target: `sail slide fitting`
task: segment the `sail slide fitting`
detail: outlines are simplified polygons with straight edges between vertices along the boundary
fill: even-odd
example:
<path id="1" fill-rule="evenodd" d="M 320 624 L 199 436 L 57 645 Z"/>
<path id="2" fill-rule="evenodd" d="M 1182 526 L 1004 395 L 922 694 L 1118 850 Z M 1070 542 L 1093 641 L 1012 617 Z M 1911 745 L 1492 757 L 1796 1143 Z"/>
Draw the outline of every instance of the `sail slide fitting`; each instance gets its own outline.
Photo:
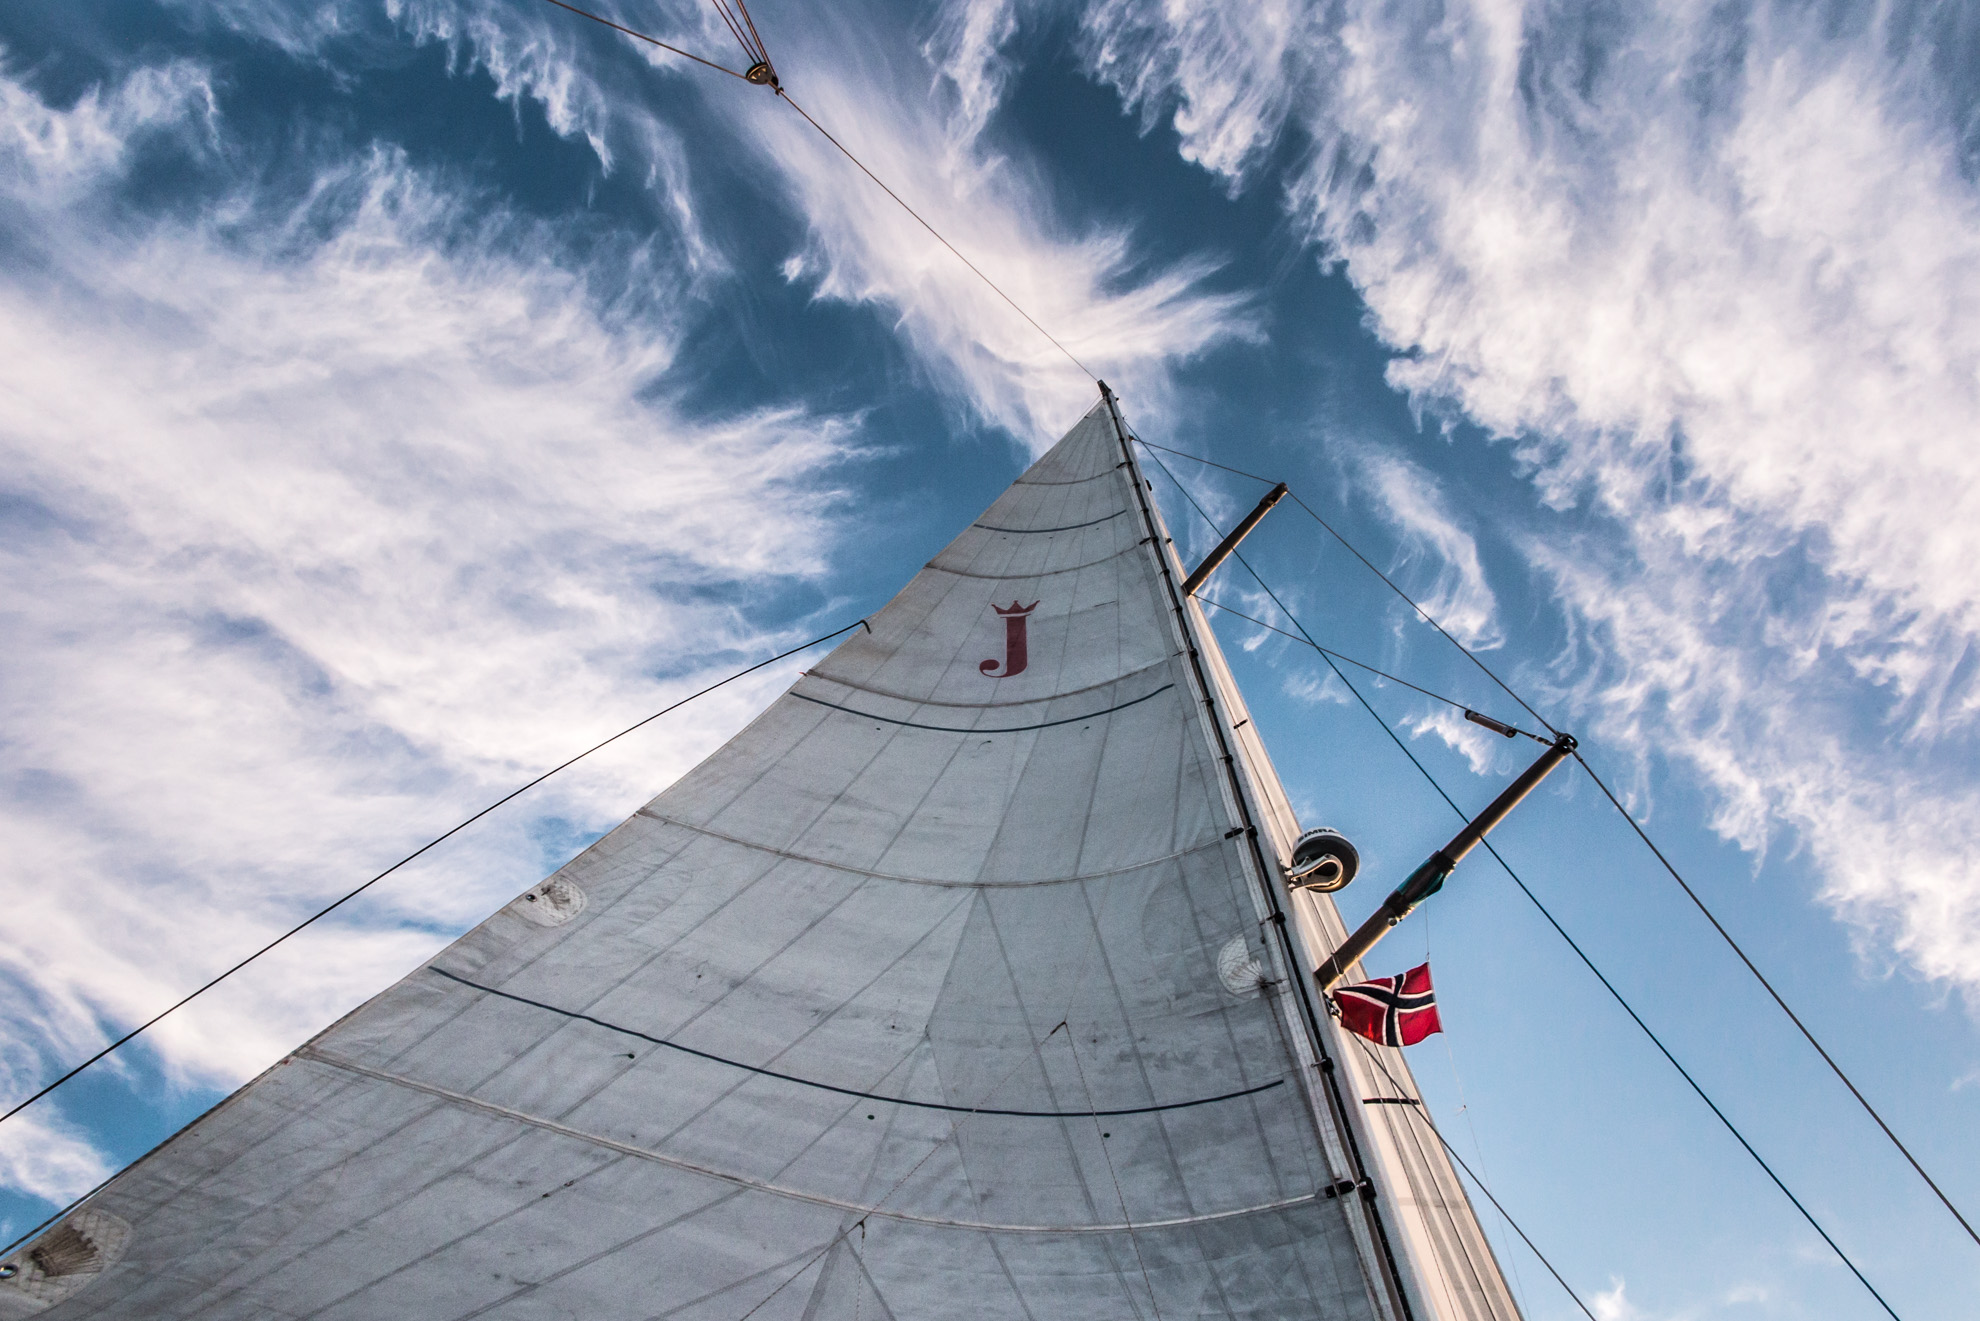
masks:
<path id="1" fill-rule="evenodd" d="M 1323 994 L 1343 979 L 1348 969 L 1368 953 L 1379 940 L 1422 902 L 1438 892 L 1460 861 L 1561 763 L 1573 753 L 1578 744 L 1571 734 L 1560 733 L 1541 756 L 1441 849 L 1430 855 L 1382 904 L 1314 974 Z"/>
<path id="2" fill-rule="evenodd" d="M 1194 595 L 1210 576 L 1287 492 L 1286 483 L 1280 482 L 1260 500 L 1258 504 L 1205 558 L 1187 577 L 1180 588 L 1185 597 Z"/>
<path id="3" fill-rule="evenodd" d="M 1330 828 L 1319 828 L 1303 832 L 1295 845 L 1287 874 L 1289 883 L 1295 887 L 1329 894 L 1340 890 L 1353 880 L 1359 869 L 1359 853 L 1344 835 Z"/>

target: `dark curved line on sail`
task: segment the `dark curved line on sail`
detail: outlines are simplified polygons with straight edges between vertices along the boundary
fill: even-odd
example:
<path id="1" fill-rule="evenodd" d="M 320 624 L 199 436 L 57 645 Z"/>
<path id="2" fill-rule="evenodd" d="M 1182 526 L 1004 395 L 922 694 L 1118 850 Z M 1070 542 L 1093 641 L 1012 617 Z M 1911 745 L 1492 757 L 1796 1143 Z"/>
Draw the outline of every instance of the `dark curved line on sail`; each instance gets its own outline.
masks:
<path id="1" fill-rule="evenodd" d="M 995 581 L 1027 581 L 1081 570 L 1103 564 L 1132 553 L 1137 547 L 1128 547 L 1078 565 L 1046 569 L 1030 572 L 984 573 L 952 568 L 935 561 L 928 562 L 923 568 L 962 577 Z"/>
<path id="2" fill-rule="evenodd" d="M 1229 838 L 1211 838 L 1190 847 L 1123 866 L 1092 873 L 1024 880 L 986 881 L 919 877 L 871 870 L 746 839 L 652 811 L 650 806 L 638 809 L 633 815 L 732 845 L 806 865 L 816 866 L 863 878 L 940 888 L 967 889 L 1011 889 L 1088 883 L 1156 868 L 1163 864 L 1228 845 Z"/>
<path id="3" fill-rule="evenodd" d="M 1106 709 L 1077 716 L 1023 726 L 988 728 L 952 727 L 923 724 L 879 715 L 836 704 L 795 692 L 787 694 L 801 700 L 858 716 L 904 727 L 940 732 L 971 734 L 996 734 L 1028 731 L 1053 727 L 1098 718 L 1142 703 L 1174 687 L 1172 682 L 1145 695 Z"/>
<path id="4" fill-rule="evenodd" d="M 1012 485 L 1067 485 L 1080 484 L 1112 475 L 1117 469 L 1092 475 L 1086 478 L 1059 480 L 1061 481 L 1019 478 Z"/>
<path id="5" fill-rule="evenodd" d="M 1078 524 L 1038 529 L 1020 529 L 1001 527 L 980 523 L 972 523 L 972 527 L 980 529 L 1013 534 L 1053 533 L 1090 527 L 1125 515 L 1128 511 L 1124 509 L 1102 517 Z"/>
<path id="6" fill-rule="evenodd" d="M 986 1108 L 915 1100 L 862 1091 L 807 1079 L 729 1059 L 583 1014 L 475 983 L 436 966 L 427 970 L 466 987 L 570 1019 L 591 1024 L 691 1056 L 771 1078 L 856 1098 L 916 1108 L 971 1114 L 1008 1117 L 1065 1118 L 1115 1117 L 1184 1109 L 1253 1095 L 1282 1086 L 1283 1078 L 1238 1091 L 1186 1101 L 1117 1109 L 1064 1111 L 1036 1111 Z"/>
<path id="7" fill-rule="evenodd" d="M 813 681 L 829 683 L 859 693 L 877 696 L 919 706 L 966 710 L 996 710 L 1049 703 L 1123 684 L 1129 680 L 1163 669 L 1178 652 L 1135 669 L 1079 688 L 1059 693 L 1000 702 L 953 702 L 895 692 L 832 677 L 815 669 L 803 677 Z"/>

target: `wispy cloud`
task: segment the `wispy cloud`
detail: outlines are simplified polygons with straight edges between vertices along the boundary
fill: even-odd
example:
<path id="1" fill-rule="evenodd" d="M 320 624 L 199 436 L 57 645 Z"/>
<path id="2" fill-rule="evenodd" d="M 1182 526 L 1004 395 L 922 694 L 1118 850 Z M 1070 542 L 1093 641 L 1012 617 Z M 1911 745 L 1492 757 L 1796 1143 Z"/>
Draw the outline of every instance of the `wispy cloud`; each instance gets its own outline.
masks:
<path id="1" fill-rule="evenodd" d="M 455 194 L 387 149 L 322 161 L 303 200 L 274 201 L 243 180 L 197 219 L 152 219 L 117 210 L 124 165 L 148 134 L 176 134 L 223 157 L 198 68 L 141 70 L 58 111 L 17 78 L 0 78 L 1 214 L 17 255 L 0 278 L 0 554 L 8 645 L 0 696 L 0 813 L 9 842 L 0 888 L 27 941 L 0 952 L 15 1012 L 0 1031 L 11 1096 L 172 999 L 393 857 L 572 751 L 792 638 L 748 622 L 750 601 L 819 569 L 837 517 L 829 470 L 853 444 L 847 423 L 782 408 L 711 418 L 677 404 L 667 374 L 688 319 L 689 246 L 618 242 L 578 257 L 550 228 L 509 213 L 493 198 Z M 768 673 L 670 721 L 665 732 L 540 798 L 304 943 L 305 954 L 202 1003 L 155 1035 L 169 1076 L 209 1086 L 237 1081 L 533 880 L 575 835 L 606 825 L 682 771 L 764 700 L 778 678 Z M 6 1126 L 0 1181 L 52 1199 L 95 1181 L 102 1163 L 44 1107 Z M 594 297 L 593 262 L 631 271 L 648 296 Z"/>
<path id="2" fill-rule="evenodd" d="M 1284 187 L 1288 211 L 1327 259 L 1343 263 L 1396 357 L 1390 379 L 1428 407 L 1450 409 L 1511 442 L 1546 501 L 1601 523 L 1618 554 L 1572 566 L 1564 543 L 1541 556 L 1586 647 L 1612 685 L 1578 691 L 1648 748 L 1700 769 L 1721 798 L 1720 827 L 1749 845 L 1792 825 L 1824 864 L 1832 903 L 1927 974 L 1980 988 L 1980 876 L 1934 832 L 1970 814 L 1980 680 L 1968 658 L 1980 634 L 1980 492 L 1968 438 L 1980 395 L 1980 201 L 1972 185 L 1971 100 L 1946 52 L 1971 44 L 1973 12 L 1956 4 L 1838 10 L 1819 20 L 1799 6 L 1447 6 L 1435 11 L 1371 4 L 1232 6 L 1089 6 L 1090 64 L 1144 111 L 1170 117 L 1191 156 L 1240 187 L 1258 176 L 1265 145 L 1294 133 L 1311 145 Z"/>
<path id="3" fill-rule="evenodd" d="M 1462 524 L 1435 478 L 1419 466 L 1399 456 L 1374 450 L 1349 451 L 1361 482 L 1375 498 L 1375 507 L 1400 534 L 1405 556 L 1424 556 L 1433 561 L 1436 575 L 1428 589 L 1416 598 L 1447 630 L 1475 651 L 1500 647 L 1504 639 L 1496 620 L 1497 601 L 1485 574 L 1474 535 Z"/>
<path id="4" fill-rule="evenodd" d="M 996 152 L 980 135 L 998 83 L 996 45 L 1014 30 L 1001 9 L 967 10 L 919 46 L 876 16 L 840 6 L 830 20 L 794 35 L 792 68 L 803 71 L 793 90 L 810 110 L 993 283 L 1086 365 L 1149 409 L 1167 400 L 1172 369 L 1219 344 L 1248 339 L 1259 333 L 1249 295 L 1208 289 L 1217 261 L 1207 255 L 1151 270 L 1141 258 L 1131 229 L 1072 225 L 1059 217 L 1051 188 L 1032 163 Z M 758 125 L 810 230 L 810 246 L 793 273 L 825 297 L 896 308 L 905 337 L 937 375 L 970 401 L 979 414 L 1039 447 L 1049 444 L 1093 398 L 1086 375 L 923 228 L 783 107 L 771 106 Z"/>

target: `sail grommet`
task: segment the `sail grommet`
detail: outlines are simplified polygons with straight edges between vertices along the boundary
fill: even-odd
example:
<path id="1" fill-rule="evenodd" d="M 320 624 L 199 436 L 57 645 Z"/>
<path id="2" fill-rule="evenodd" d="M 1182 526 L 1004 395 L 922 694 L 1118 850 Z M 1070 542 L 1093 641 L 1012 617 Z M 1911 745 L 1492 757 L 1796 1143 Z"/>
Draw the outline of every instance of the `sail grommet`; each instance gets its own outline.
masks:
<path id="1" fill-rule="evenodd" d="M 1295 845 L 1288 871 L 1288 880 L 1295 887 L 1328 894 L 1342 889 L 1354 879 L 1359 867 L 1359 853 L 1344 835 L 1330 828 L 1316 828 L 1302 834 Z"/>
<path id="2" fill-rule="evenodd" d="M 561 876 L 554 876 L 534 888 L 509 905 L 509 910 L 536 926 L 545 927 L 561 926 L 582 912 L 588 902 L 585 892 L 576 884 Z"/>

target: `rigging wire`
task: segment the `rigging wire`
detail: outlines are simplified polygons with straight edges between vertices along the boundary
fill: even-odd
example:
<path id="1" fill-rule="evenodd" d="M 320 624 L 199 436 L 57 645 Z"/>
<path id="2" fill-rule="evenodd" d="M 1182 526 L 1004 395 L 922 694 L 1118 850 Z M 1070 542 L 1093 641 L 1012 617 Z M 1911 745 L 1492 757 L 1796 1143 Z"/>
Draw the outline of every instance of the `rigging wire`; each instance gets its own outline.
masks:
<path id="1" fill-rule="evenodd" d="M 1199 602 L 1235 616 L 1278 635 L 1309 646 L 1320 652 L 1449 706 L 1463 713 L 1474 714 L 1473 708 L 1346 655 L 1318 645 L 1310 639 L 1277 627 L 1217 600 L 1199 594 L 1195 597 Z M 1551 741 L 1531 732 L 1508 726 L 1515 733 L 1551 746 Z"/>
<path id="2" fill-rule="evenodd" d="M 1577 749 L 1573 755 L 1594 783 L 1734 953 L 1869 1116 L 1976 1244 L 1980 1244 L 1980 1235 L 1930 1175 L 1755 964 L 1641 826 Z"/>
<path id="3" fill-rule="evenodd" d="M 944 246 L 1090 379 L 1097 379 L 1092 371 L 1059 340 L 1048 331 L 936 229 L 886 183 L 795 101 L 786 90 L 779 87 L 776 93 L 863 173 Z"/>
<path id="4" fill-rule="evenodd" d="M 1884 1310 L 1895 1321 L 1902 1320 L 1854 1262 L 1665 1045 L 1503 857 L 1488 838 L 1479 841 L 1522 892 L 1734 1138 Z M 1459 818 L 1469 824 L 1470 818 L 1326 653 L 1322 652 L 1323 660 L 1383 731 Z M 1305 628 L 1239 551 L 1232 556 L 1242 565 L 1285 617 L 1304 635 Z M 1216 531 L 1216 526 L 1190 492 L 1159 459 L 1154 460 L 1204 521 Z M 1308 635 L 1309 644 L 1320 650 Z"/>
<path id="5" fill-rule="evenodd" d="M 0 1115 L 0 1123 L 4 1123 L 214 987 L 464 829 L 581 760 L 667 714 L 738 679 L 857 628 L 870 626 L 864 618 L 738 671 L 647 716 L 540 775 L 483 808 L 292 927 L 120 1037 Z"/>
<path id="6" fill-rule="evenodd" d="M 755 45 L 731 22 L 731 30 L 754 61 L 750 73 L 741 73 L 678 49 L 655 38 L 559 0 L 545 1 L 639 40 L 655 45 L 743 80 L 767 84 L 791 108 L 1032 327 L 1090 379 L 1098 380 L 1093 371 L 901 196 L 793 98 L 777 80 L 766 52 L 741 0 L 734 0 Z M 714 0 L 727 22 L 730 18 L 722 0 Z M 760 67 L 763 76 L 754 76 Z"/>
<path id="7" fill-rule="evenodd" d="M 600 15 L 567 3 L 562 0 L 545 0 L 545 2 L 612 29 L 635 39 L 679 55 L 696 63 L 745 81 L 749 81 L 746 74 L 696 55 L 646 34 L 624 26 Z"/>
<path id="8" fill-rule="evenodd" d="M 1294 502 L 1417 613 L 1427 623 L 1455 647 L 1508 696 L 1551 733 L 1557 736 L 1560 731 L 1530 705 L 1471 650 L 1446 630 L 1436 618 L 1371 561 L 1296 493 L 1288 491 Z M 1260 481 L 1268 480 L 1251 473 L 1212 462 L 1189 453 L 1142 441 L 1143 445 Z"/>
<path id="9" fill-rule="evenodd" d="M 744 19 L 735 12 L 739 6 L 732 6 L 729 0 L 710 0 L 718 13 L 749 59 L 752 67 L 759 63 L 768 64 L 767 52 L 759 40 L 752 40 L 754 33 L 753 23 L 745 28 Z"/>
<path id="10" fill-rule="evenodd" d="M 1417 1113 L 1432 1135 L 1510 1227 L 1590 1321 L 1598 1321 L 1589 1307 L 1518 1223 L 1505 1209 L 1481 1178 L 1463 1159 L 1456 1149 L 1444 1136 L 1422 1104 L 1402 1108 Z M 1389 1070 L 1367 1041 L 1355 1034 L 1348 1034 L 1373 1066 L 1380 1071 L 1400 1095 L 1406 1096 L 1410 1093 Z"/>
<path id="11" fill-rule="evenodd" d="M 1934 1179 L 1861 1090 L 1774 986 L 1664 853 L 1578 749 L 1574 757 L 1605 798 L 1623 818 L 1638 837 L 1733 953 L 1842 1084 L 1898 1152 L 1973 1241 L 1980 1246 L 1980 1233 Z M 1293 500 L 1304 509 L 1359 560 L 1386 583 L 1440 633 L 1468 656 L 1521 706 L 1547 726 L 1550 731 L 1554 729 L 1516 693 L 1444 629 L 1441 624 L 1378 569 L 1335 529 L 1310 508 L 1296 492 L 1288 491 Z M 1253 480 L 1266 482 L 1270 480 L 1240 469 L 1217 463 L 1183 451 L 1153 444 L 1136 436 L 1137 441 L 1149 449 L 1156 449 Z M 1325 653 L 1357 665 L 1361 663 L 1327 651 L 1309 638 L 1296 638 Z M 1441 701 L 1451 701 L 1396 678 L 1395 681 Z M 1231 613 L 1239 613 L 1214 601 L 1209 603 Z M 1163 469 L 1173 483 L 1177 480 L 1164 465 Z M 1272 628 L 1256 620 L 1250 620 L 1262 627 Z M 1284 630 L 1272 629 L 1286 636 Z M 1373 668 L 1361 664 L 1364 669 Z M 1387 679 L 1395 676 L 1383 675 Z"/>

